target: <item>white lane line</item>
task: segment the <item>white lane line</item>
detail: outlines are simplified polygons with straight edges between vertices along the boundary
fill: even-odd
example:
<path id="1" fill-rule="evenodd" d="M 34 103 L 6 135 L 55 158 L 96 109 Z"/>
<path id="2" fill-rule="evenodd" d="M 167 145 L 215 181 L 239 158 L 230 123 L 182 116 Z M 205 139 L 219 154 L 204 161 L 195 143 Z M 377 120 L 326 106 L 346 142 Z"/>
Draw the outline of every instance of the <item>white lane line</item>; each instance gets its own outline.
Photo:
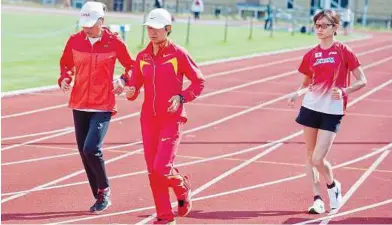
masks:
<path id="1" fill-rule="evenodd" d="M 67 106 L 67 104 L 60 104 L 62 105 L 57 105 L 44 108 L 37 109 L 29 111 L 25 111 L 25 112 L 18 113 L 2 116 L 1 119 L 5 119 L 12 118 L 20 116 L 22 116 L 36 113 L 50 110 L 55 109 L 62 108 Z"/>
<path id="2" fill-rule="evenodd" d="M 200 66 L 209 66 L 209 65 L 225 63 L 244 60 L 247 59 L 258 58 L 258 57 L 274 55 L 285 53 L 287 53 L 304 50 L 305 50 L 315 46 L 313 45 L 308 45 L 308 46 L 286 49 L 279 50 L 267 52 L 259 53 L 252 54 L 243 56 L 226 58 L 227 59 L 221 59 L 215 60 L 199 63 Z M 10 97 L 23 94 L 35 93 L 36 92 L 48 91 L 58 89 L 58 85 L 50 85 L 52 86 L 47 86 L 35 88 L 30 88 L 19 90 L 2 93 L 2 98 L 5 97 Z M 343 41 L 343 43 L 357 42 L 358 41 L 370 39 L 374 36 L 372 35 L 367 35 L 365 36 L 356 38 L 351 40 Z M 376 44 L 380 44 L 378 43 L 371 43 L 369 44 L 359 43 L 358 46 L 352 46 L 352 48 L 355 47 L 362 47 Z"/>
<path id="3" fill-rule="evenodd" d="M 241 192 L 255 189 L 285 182 L 301 178 L 306 176 L 306 174 L 299 174 L 301 175 L 292 176 L 285 178 L 263 183 L 256 185 L 238 189 L 219 193 L 200 197 L 194 199 L 194 201 L 198 201 L 208 199 L 214 198 L 231 194 L 235 194 Z M 155 209 L 154 205 L 149 207 L 146 207 L 128 210 L 111 213 L 99 215 L 92 217 L 86 217 L 64 221 L 60 221 L 53 224 L 66 224 L 95 219 L 103 218 L 112 216 L 123 215 L 135 212 L 146 211 L 146 210 Z M 367 159 L 375 155 L 387 150 L 392 147 L 392 142 L 390 144 L 368 154 L 358 157 L 335 166 L 332 167 L 335 169 L 339 168 L 358 162 Z"/>
<path id="4" fill-rule="evenodd" d="M 71 153 L 61 154 L 57 155 L 44 157 L 28 159 L 24 160 L 16 161 L 1 163 L 1 166 L 6 166 L 20 164 L 35 162 L 40 161 L 52 159 L 59 158 L 67 157 L 70 156 L 79 155 L 79 152 L 73 152 Z"/>
<path id="5" fill-rule="evenodd" d="M 338 213 L 339 211 L 351 197 L 360 186 L 370 175 L 379 165 L 387 156 L 390 152 L 391 151 L 384 151 L 380 156 L 369 168 L 356 182 L 343 197 L 342 202 L 339 208 L 333 210 L 327 215 L 332 215 Z M 325 219 L 319 224 L 323 224 L 325 225 L 329 223 L 330 219 Z M 307 223 L 306 221 L 304 224 Z"/>
<path id="6" fill-rule="evenodd" d="M 201 186 L 196 189 L 196 190 L 192 191 L 192 196 L 194 196 L 198 194 L 221 180 L 246 166 L 270 153 L 271 152 L 283 145 L 283 143 L 278 143 L 260 153 L 253 157 L 234 167 L 218 176 Z M 156 213 L 148 217 L 137 223 L 135 224 L 145 224 L 149 222 L 155 218 L 156 217 Z M 176 205 L 177 203 L 173 204 Z"/>
<path id="7" fill-rule="evenodd" d="M 50 134 L 57 133 L 68 130 L 73 129 L 72 127 L 65 127 L 65 128 L 49 131 L 37 133 L 30 134 L 17 136 L 7 137 L 3 137 L 2 136 L 1 141 L 6 141 L 18 139 L 30 137 L 32 137 L 44 135 Z"/>
<path id="8" fill-rule="evenodd" d="M 184 134 L 204 129 L 215 125 L 224 122 L 228 120 L 242 115 L 268 105 L 280 100 L 285 99 L 290 95 L 290 93 L 286 95 L 256 106 L 251 108 L 232 115 L 224 118 L 220 120 L 213 122 L 203 126 L 197 127 L 193 129 L 184 132 Z M 81 173 L 85 170 L 80 170 L 74 173 L 42 185 L 40 185 L 31 189 L 27 192 L 12 196 L 1 201 L 2 203 L 14 199 L 21 197 L 31 192 L 32 191 L 41 189 L 52 185 L 57 183 L 61 181 L 77 175 Z M 139 152 L 143 149 L 138 149 L 133 152 L 125 154 L 121 156 L 112 159 L 106 162 L 106 164 L 126 157 L 129 155 L 135 154 L 135 152 Z M 370 94 L 366 93 L 365 94 L 361 96 L 354 100 L 358 100 L 356 101 L 350 102 L 347 107 L 349 107 L 355 104 L 360 101 L 357 99 L 362 99 L 370 95 Z M 300 131 L 295 134 L 299 135 L 302 134 L 302 131 Z M 376 92 L 374 89 L 369 92 L 373 93 Z M 387 83 L 391 83 L 392 79 L 386 82 Z M 74 175 L 72 175 L 76 173 L 78 174 Z M 386 86 L 385 84 L 381 84 Z"/>

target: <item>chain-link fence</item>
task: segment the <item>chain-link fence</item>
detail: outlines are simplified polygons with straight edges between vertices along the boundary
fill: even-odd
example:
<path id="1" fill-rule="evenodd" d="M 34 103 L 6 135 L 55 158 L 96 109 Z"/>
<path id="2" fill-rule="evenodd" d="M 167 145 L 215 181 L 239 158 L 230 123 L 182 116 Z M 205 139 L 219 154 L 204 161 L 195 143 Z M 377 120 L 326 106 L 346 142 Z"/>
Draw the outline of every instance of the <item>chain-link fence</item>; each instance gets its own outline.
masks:
<path id="1" fill-rule="evenodd" d="M 300 29 L 304 27 L 308 27 L 311 22 L 311 14 L 318 10 L 316 8 L 304 7 L 302 6 L 291 9 L 282 8 L 281 0 L 274 0 L 268 1 L 272 4 L 250 4 L 235 0 L 204 0 L 204 10 L 202 13 L 202 18 L 213 19 L 219 19 L 223 17 L 229 16 L 234 19 L 240 20 L 242 19 L 246 20 L 252 17 L 257 20 L 266 22 L 266 28 L 270 28 L 272 24 L 277 25 L 277 28 L 285 27 L 285 29 L 292 30 Z M 392 13 L 370 11 L 365 14 L 363 9 L 356 8 L 353 12 L 353 17 L 352 24 L 359 24 L 363 26 L 371 26 L 387 28 L 391 29 L 392 19 Z M 111 11 L 140 13 L 146 13 L 155 7 L 158 0 L 99 0 L 107 5 L 108 9 Z M 80 8 L 86 0 L 32 0 L 28 1 L 24 0 L 2 0 L 2 3 L 12 3 L 17 2 L 23 4 L 41 4 L 47 6 L 62 6 L 69 4 L 74 8 Z M 182 15 L 191 13 L 191 7 L 193 0 L 159 0 L 162 6 L 167 9 L 174 15 Z M 343 9 L 336 9 L 339 13 Z M 271 7 L 269 12 L 267 7 Z M 277 7 L 278 4 L 281 8 Z"/>

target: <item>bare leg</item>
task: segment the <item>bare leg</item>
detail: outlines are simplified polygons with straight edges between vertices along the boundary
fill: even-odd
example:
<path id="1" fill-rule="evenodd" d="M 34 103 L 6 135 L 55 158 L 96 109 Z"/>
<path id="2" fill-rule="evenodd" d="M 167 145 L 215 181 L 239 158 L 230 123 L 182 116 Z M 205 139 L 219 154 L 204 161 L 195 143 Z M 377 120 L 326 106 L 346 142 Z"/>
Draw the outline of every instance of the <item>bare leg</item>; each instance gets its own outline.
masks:
<path id="1" fill-rule="evenodd" d="M 329 131 L 323 130 L 319 130 L 317 136 L 317 140 L 315 148 L 313 154 L 312 159 L 312 163 L 323 176 L 325 179 L 328 185 L 332 184 L 334 179 L 332 171 L 332 168 L 330 164 L 326 159 L 327 155 L 336 136 L 336 133 Z"/>
<path id="2" fill-rule="evenodd" d="M 320 195 L 320 188 L 319 173 L 315 167 L 313 166 L 312 161 L 313 156 L 315 147 L 317 141 L 318 129 L 309 127 L 304 127 L 304 132 L 305 142 L 307 150 L 306 175 L 311 179 L 313 190 L 314 195 Z"/>

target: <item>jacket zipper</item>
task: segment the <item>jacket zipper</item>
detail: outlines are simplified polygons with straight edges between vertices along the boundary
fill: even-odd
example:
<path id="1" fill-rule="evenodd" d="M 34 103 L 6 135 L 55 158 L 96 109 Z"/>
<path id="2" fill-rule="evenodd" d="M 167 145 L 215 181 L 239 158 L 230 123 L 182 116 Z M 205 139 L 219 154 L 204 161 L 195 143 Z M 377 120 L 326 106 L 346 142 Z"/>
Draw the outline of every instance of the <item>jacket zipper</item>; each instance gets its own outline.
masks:
<path id="1" fill-rule="evenodd" d="M 88 98 L 87 103 L 89 106 L 90 100 L 90 90 L 92 71 L 93 55 L 93 45 L 91 45 L 90 61 L 89 72 L 88 87 L 87 94 Z M 88 109 L 88 106 L 87 107 Z"/>
<path id="2" fill-rule="evenodd" d="M 156 87 L 155 82 L 156 72 L 156 68 L 154 60 L 152 60 L 153 64 L 153 90 L 154 88 L 153 97 L 153 108 L 154 116 L 156 116 L 156 110 L 155 106 L 156 98 Z"/>

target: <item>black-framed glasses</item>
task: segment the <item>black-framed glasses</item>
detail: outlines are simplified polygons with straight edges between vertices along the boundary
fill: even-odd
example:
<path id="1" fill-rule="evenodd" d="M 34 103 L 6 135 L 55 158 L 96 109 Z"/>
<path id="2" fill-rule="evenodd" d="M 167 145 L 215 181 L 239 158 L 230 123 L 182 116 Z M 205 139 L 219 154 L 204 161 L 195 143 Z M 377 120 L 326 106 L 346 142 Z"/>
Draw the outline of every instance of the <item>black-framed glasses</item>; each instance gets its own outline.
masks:
<path id="1" fill-rule="evenodd" d="M 334 26 L 334 24 L 316 24 L 313 26 L 317 29 L 322 28 L 322 29 L 326 29 L 330 26 Z"/>

